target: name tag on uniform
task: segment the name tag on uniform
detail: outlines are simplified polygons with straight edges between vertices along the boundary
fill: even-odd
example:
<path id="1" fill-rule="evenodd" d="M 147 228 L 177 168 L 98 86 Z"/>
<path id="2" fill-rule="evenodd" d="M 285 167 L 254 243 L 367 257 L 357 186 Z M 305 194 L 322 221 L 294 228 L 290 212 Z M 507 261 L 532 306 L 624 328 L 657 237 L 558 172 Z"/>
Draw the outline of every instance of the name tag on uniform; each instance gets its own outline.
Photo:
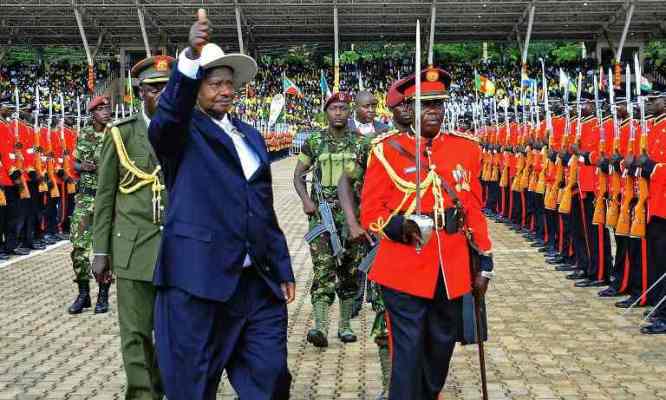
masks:
<path id="1" fill-rule="evenodd" d="M 34 154 L 34 150 L 33 148 L 29 148 L 28 150 L 27 148 L 27 153 L 30 154 Z"/>
<path id="2" fill-rule="evenodd" d="M 63 159 L 62 158 L 58 158 L 58 163 L 62 163 L 63 161 Z"/>
<path id="3" fill-rule="evenodd" d="M 412 166 L 404 169 L 403 172 L 406 174 L 412 174 L 416 172 L 416 166 Z"/>
<path id="4" fill-rule="evenodd" d="M 9 153 L 9 159 L 11 160 L 15 160 L 16 156 L 14 153 Z"/>

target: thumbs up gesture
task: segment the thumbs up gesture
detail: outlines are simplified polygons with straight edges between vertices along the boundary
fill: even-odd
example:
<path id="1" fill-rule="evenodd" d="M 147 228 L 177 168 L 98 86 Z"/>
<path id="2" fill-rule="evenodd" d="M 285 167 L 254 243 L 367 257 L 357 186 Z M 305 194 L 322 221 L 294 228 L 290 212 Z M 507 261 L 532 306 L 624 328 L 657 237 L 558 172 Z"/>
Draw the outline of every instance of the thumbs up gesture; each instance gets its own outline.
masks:
<path id="1" fill-rule="evenodd" d="M 197 13 L 197 19 L 191 27 L 189 34 L 189 43 L 192 56 L 191 58 L 197 58 L 200 56 L 201 50 L 208 42 L 212 30 L 209 25 L 209 21 L 205 9 L 199 9 Z"/>

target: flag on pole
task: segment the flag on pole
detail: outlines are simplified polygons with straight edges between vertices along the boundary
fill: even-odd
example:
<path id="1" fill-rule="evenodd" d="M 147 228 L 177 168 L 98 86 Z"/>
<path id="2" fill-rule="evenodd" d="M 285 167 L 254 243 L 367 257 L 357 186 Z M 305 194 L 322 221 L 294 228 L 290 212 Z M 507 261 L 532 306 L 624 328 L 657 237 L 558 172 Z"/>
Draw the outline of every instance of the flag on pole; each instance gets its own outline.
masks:
<path id="1" fill-rule="evenodd" d="M 358 73 L 358 79 L 359 91 L 363 91 L 365 90 L 364 87 L 363 79 L 361 69 L 359 68 L 357 69 Z"/>
<path id="2" fill-rule="evenodd" d="M 303 97 L 303 94 L 301 90 L 289 79 L 284 74 L 283 79 L 283 91 L 285 94 L 289 94 L 294 95 L 299 97 Z"/>
<path id="3" fill-rule="evenodd" d="M 488 97 L 494 96 L 496 89 L 494 82 L 488 78 L 482 75 L 475 75 L 475 86 L 478 91 Z"/>
<path id="4" fill-rule="evenodd" d="M 565 72 L 560 68 L 559 71 L 559 86 L 560 88 L 564 88 L 568 86 L 569 84 L 569 79 Z"/>
<path id="5" fill-rule="evenodd" d="M 130 74 L 128 71 L 127 77 L 125 93 L 124 100 L 125 103 L 132 104 L 133 102 L 133 94 L 132 79 Z"/>
<path id="6" fill-rule="evenodd" d="M 331 92 L 329 87 L 323 70 L 320 70 L 320 88 L 322 95 L 326 98 L 327 98 L 331 96 Z"/>

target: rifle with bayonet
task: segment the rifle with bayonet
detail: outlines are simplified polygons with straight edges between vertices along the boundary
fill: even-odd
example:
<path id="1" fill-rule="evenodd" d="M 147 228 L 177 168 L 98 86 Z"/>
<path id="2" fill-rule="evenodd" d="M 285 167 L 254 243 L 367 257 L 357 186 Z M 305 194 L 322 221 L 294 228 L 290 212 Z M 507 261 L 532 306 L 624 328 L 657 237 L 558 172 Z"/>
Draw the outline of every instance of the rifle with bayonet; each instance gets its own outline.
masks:
<path id="1" fill-rule="evenodd" d="M 76 176 L 75 159 L 74 161 L 73 156 L 67 146 L 67 142 L 65 134 L 65 114 L 64 99 L 61 92 L 60 97 L 61 112 L 60 129 L 60 137 L 62 148 L 62 169 L 64 174 L 65 185 L 67 194 L 74 194 L 76 191 L 76 187 L 74 183 Z"/>
<path id="2" fill-rule="evenodd" d="M 499 134 L 500 128 L 498 119 L 497 108 L 497 103 L 494 97 L 491 100 L 493 107 L 493 113 L 495 128 L 495 141 L 496 143 L 492 143 L 492 149 L 493 153 L 492 162 L 492 167 L 490 179 L 493 182 L 498 182 L 500 178 L 500 163 L 501 151 L 499 148 Z"/>
<path id="3" fill-rule="evenodd" d="M 631 207 L 634 197 L 634 179 L 629 173 L 630 165 L 625 165 L 622 177 L 624 181 L 624 189 L 622 195 L 622 200 L 618 220 L 615 229 L 616 235 L 623 236 L 627 236 L 630 234 L 631 222 Z M 633 108 L 631 101 L 631 67 L 627 64 L 626 75 L 626 83 L 625 88 L 626 94 L 627 108 L 629 116 L 629 126 L 630 132 L 626 159 L 633 160 L 634 156 L 635 136 L 635 130 Z"/>
<path id="4" fill-rule="evenodd" d="M 598 189 L 596 194 L 592 222 L 595 225 L 603 225 L 606 219 L 606 197 L 608 180 L 608 176 L 601 168 L 597 168 L 598 184 Z M 599 152 L 599 158 L 600 162 L 606 159 L 605 149 L 606 145 L 606 135 L 602 111 L 602 104 L 600 104 L 598 83 L 596 73 L 594 76 L 594 98 L 596 111 L 596 115 L 599 126 L 600 133 Z"/>
<path id="5" fill-rule="evenodd" d="M 642 176 L 642 168 L 640 165 L 636 170 L 635 177 L 638 181 L 638 198 L 634 210 L 630 231 L 630 236 L 637 238 L 644 238 L 646 233 L 646 226 L 647 222 L 646 213 L 646 205 L 649 193 L 649 189 L 648 180 Z M 636 53 L 634 58 L 635 66 L 636 92 L 640 115 L 640 122 L 641 134 L 639 144 L 640 153 L 639 157 L 643 158 L 647 157 L 647 147 L 649 131 L 647 124 L 645 113 L 645 103 L 642 95 L 640 86 L 641 78 L 641 72 L 637 54 Z"/>
<path id="6" fill-rule="evenodd" d="M 35 167 L 37 178 L 39 182 L 38 187 L 38 192 L 43 193 L 48 191 L 48 187 L 46 183 L 46 170 L 43 163 L 43 150 L 41 146 L 41 126 L 39 120 L 41 106 L 39 89 L 36 85 L 35 89 L 36 97 L 36 110 L 34 116 L 34 142 L 33 149 L 35 157 Z"/>
<path id="7" fill-rule="evenodd" d="M 578 159 L 577 154 L 573 154 L 569 161 L 569 172 L 567 184 L 563 190 L 558 211 L 562 214 L 569 214 L 571 211 L 571 206 L 574 187 L 577 183 L 578 175 Z M 582 108 L 581 101 L 582 79 L 582 73 L 579 73 L 577 83 L 577 96 L 576 103 L 577 110 L 576 132 L 574 140 L 573 148 L 577 149 L 580 143 L 580 139 L 582 134 Z"/>
<path id="8" fill-rule="evenodd" d="M 515 128 L 517 132 L 517 141 L 516 146 L 513 147 L 513 152 L 516 159 L 516 173 L 512 180 L 511 191 L 517 192 L 521 192 L 521 180 L 523 171 L 525 167 L 525 159 L 521 149 L 522 145 L 522 141 L 523 135 L 521 124 L 517 108 L 518 98 L 514 91 L 514 116 L 516 124 Z M 521 97 L 522 95 L 522 88 L 521 90 Z"/>
<path id="9" fill-rule="evenodd" d="M 21 141 L 19 130 L 20 102 L 18 87 L 15 87 L 15 114 L 13 123 L 14 127 L 14 137 L 15 137 L 13 153 L 16 161 L 16 170 L 20 172 L 19 181 L 19 197 L 22 199 L 28 199 L 31 197 L 26 178 L 24 174 L 24 157 L 22 151 L 23 145 Z"/>
<path id="10" fill-rule="evenodd" d="M 542 70 L 542 78 L 544 105 L 545 121 L 546 127 L 545 131 L 546 141 L 546 145 L 542 146 L 541 152 L 542 160 L 542 169 L 539 174 L 535 189 L 535 193 L 544 194 L 544 201 L 548 194 L 548 188 L 546 184 L 546 177 L 550 164 L 549 152 L 552 147 L 552 117 L 550 112 L 547 81 L 545 73 L 545 67 L 543 59 L 540 59 Z M 538 103 L 537 105 L 537 111 L 538 109 Z"/>
<path id="11" fill-rule="evenodd" d="M 58 198 L 60 195 L 56 177 L 56 169 L 53 145 L 52 146 L 51 136 L 53 121 L 53 103 L 51 95 L 49 95 L 49 113 L 47 123 L 47 137 L 46 151 L 47 173 L 50 189 L 49 193 L 51 198 Z"/>
<path id="12" fill-rule="evenodd" d="M 613 139 L 611 159 L 609 163 L 609 199 L 606 214 L 606 219 L 605 224 L 610 228 L 615 229 L 618 220 L 620 206 L 621 184 L 621 179 L 619 167 L 619 163 L 622 158 L 620 151 L 621 136 L 617 113 L 617 107 L 615 103 L 614 95 L 613 76 L 612 71 L 609 67 L 608 82 L 610 107 L 613 123 Z"/>

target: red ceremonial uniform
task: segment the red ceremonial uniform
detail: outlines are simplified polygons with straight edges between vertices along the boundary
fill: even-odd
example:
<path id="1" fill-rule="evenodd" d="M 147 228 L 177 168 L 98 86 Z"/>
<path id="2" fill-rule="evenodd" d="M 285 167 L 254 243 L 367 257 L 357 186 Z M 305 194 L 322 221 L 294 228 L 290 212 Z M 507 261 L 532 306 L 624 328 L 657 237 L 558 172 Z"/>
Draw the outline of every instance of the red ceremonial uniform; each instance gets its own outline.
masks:
<path id="1" fill-rule="evenodd" d="M 648 141 L 648 157 L 657 164 L 650 178 L 650 195 L 648 199 L 648 221 L 653 215 L 662 218 L 666 218 L 666 113 L 653 120 L 653 124 L 649 132 Z"/>
<path id="2" fill-rule="evenodd" d="M 53 166 L 56 177 L 56 184 L 62 184 L 62 179 L 57 172 L 63 170 L 63 154 L 64 148 L 61 140 L 61 136 L 60 127 L 57 127 L 51 130 L 50 135 L 51 153 L 53 157 Z"/>
<path id="3" fill-rule="evenodd" d="M 34 131 L 32 127 L 23 121 L 19 121 L 19 135 L 20 141 L 22 145 L 21 150 L 23 157 L 23 166 L 24 174 L 26 174 L 26 178 L 29 182 L 30 180 L 26 173 L 31 171 L 35 171 L 35 162 L 34 139 Z"/>
<path id="4" fill-rule="evenodd" d="M 14 154 L 14 136 L 7 122 L 0 121 L 0 161 L 3 164 L 0 168 L 0 185 L 5 186 L 13 186 L 14 184 L 9 175 L 16 170 L 16 160 Z"/>
<path id="5" fill-rule="evenodd" d="M 581 121 L 581 135 L 579 143 L 579 150 L 584 153 L 598 151 L 600 138 L 600 134 L 598 121 L 596 117 L 589 117 Z M 596 165 L 585 165 L 584 161 L 579 161 L 578 172 L 578 184 L 580 191 L 584 193 L 595 192 L 597 187 Z"/>
<path id="6" fill-rule="evenodd" d="M 77 180 L 79 177 L 74 167 L 74 161 L 75 163 L 74 154 L 76 149 L 77 139 L 77 135 L 76 131 L 68 127 L 65 127 L 64 134 L 64 149 L 63 158 L 65 159 L 64 164 L 66 176 L 69 178 Z"/>
<path id="7" fill-rule="evenodd" d="M 451 300 L 470 292 L 471 286 L 467 240 L 462 233 L 448 234 L 442 230 L 437 230 L 423 249 L 419 252 L 412 246 L 393 241 L 382 235 L 379 250 L 369 275 L 370 279 L 384 286 L 419 297 L 433 299 L 440 267 L 443 275 L 448 296 Z M 385 138 L 374 145 L 369 161 L 364 181 L 361 204 L 361 222 L 364 228 L 381 232 L 381 227 L 388 222 L 394 212 L 405 212 L 414 199 L 413 194 L 403 203 L 404 193 L 397 187 L 391 174 L 395 173 L 400 179 L 415 183 L 414 162 L 386 142 L 393 141 L 413 153 L 415 149 L 415 138 L 405 133 L 400 133 Z M 432 140 L 432 154 L 430 163 L 424 158 L 422 176 L 425 180 L 430 168 L 455 191 L 457 182 L 454 178 L 454 170 L 463 171 L 469 184 L 469 190 L 456 191 L 466 211 L 467 222 L 473 232 L 474 240 L 482 252 L 490 252 L 491 248 L 486 221 L 481 212 L 481 186 L 478 180 L 481 152 L 477 142 L 454 134 L 440 134 Z M 431 185 L 423 194 L 422 213 L 432 214 L 435 201 Z M 442 189 L 441 193 L 445 209 L 454 206 L 448 194 Z M 384 162 L 378 158 L 378 154 L 383 154 Z M 425 146 L 426 139 L 421 143 Z"/>
<path id="8" fill-rule="evenodd" d="M 562 116 L 553 116 L 552 119 L 552 131 L 551 136 L 549 139 L 549 149 L 555 151 L 561 151 L 565 127 L 565 118 Z M 556 167 L 554 162 L 550 162 L 548 167 L 548 171 L 546 173 L 546 183 L 551 184 L 555 183 L 556 175 Z"/>
<path id="9" fill-rule="evenodd" d="M 510 146 L 514 147 L 514 148 L 518 145 L 519 141 L 520 133 L 521 126 L 515 122 L 510 123 L 510 133 L 509 142 Z M 517 174 L 517 163 L 518 155 L 516 152 L 512 152 L 509 157 L 509 177 L 512 178 Z"/>

